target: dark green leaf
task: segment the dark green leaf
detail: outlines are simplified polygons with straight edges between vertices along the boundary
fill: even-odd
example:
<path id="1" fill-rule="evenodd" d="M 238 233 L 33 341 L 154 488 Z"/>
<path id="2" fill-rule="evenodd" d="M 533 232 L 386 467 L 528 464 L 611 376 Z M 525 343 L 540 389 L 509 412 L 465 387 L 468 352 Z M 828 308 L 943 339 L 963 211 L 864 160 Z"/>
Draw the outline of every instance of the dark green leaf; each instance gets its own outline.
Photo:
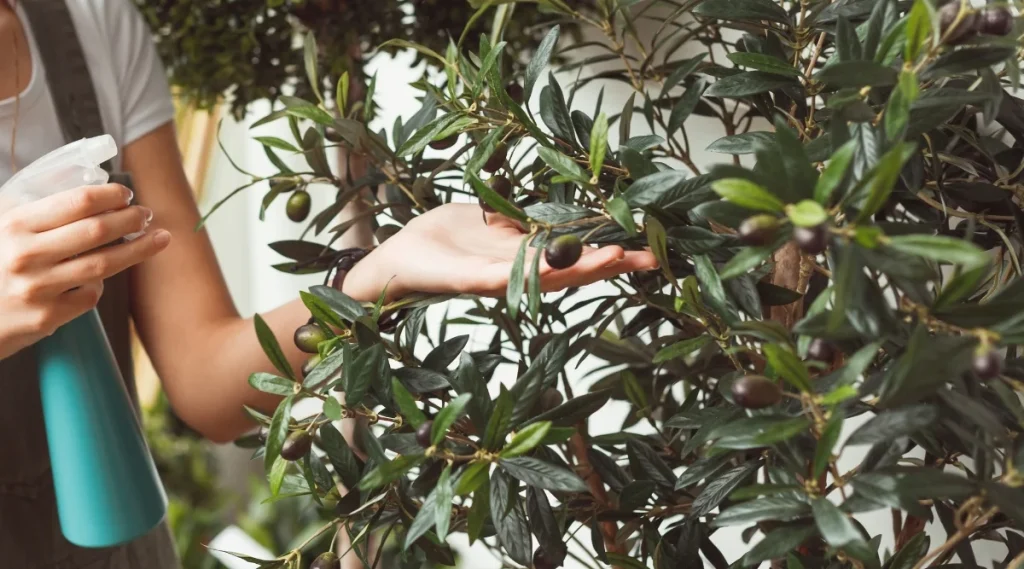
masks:
<path id="1" fill-rule="evenodd" d="M 801 71 L 795 67 L 790 63 L 773 56 L 766 54 L 750 52 L 734 52 L 727 55 L 729 60 L 739 66 L 783 76 L 798 77 L 802 75 Z"/>
<path id="2" fill-rule="evenodd" d="M 484 202 L 498 212 L 511 218 L 523 222 L 529 221 L 527 217 L 520 209 L 513 205 L 483 182 L 479 177 L 474 174 L 469 174 L 468 178 L 474 190 Z"/>
<path id="3" fill-rule="evenodd" d="M 360 466 L 357 458 L 340 433 L 331 423 L 320 426 L 319 433 L 322 447 L 342 482 L 347 488 L 354 488 L 359 484 L 360 476 Z"/>
<path id="4" fill-rule="evenodd" d="M 426 417 L 420 409 L 418 408 L 414 399 L 411 395 L 397 378 L 392 378 L 392 393 L 399 410 L 402 416 L 413 428 L 417 428 L 426 421 Z"/>
<path id="5" fill-rule="evenodd" d="M 777 344 L 771 344 L 763 347 L 764 354 L 775 371 L 784 379 L 795 387 L 805 392 L 811 392 L 810 378 L 806 367 L 794 353 Z"/>
<path id="6" fill-rule="evenodd" d="M 530 486 L 547 490 L 563 492 L 589 492 L 586 484 L 575 474 L 569 471 L 534 458 L 524 457 L 501 459 L 498 464 L 510 474 Z"/>
<path id="7" fill-rule="evenodd" d="M 531 419 L 531 422 L 542 421 L 551 421 L 554 426 L 571 426 L 580 421 L 591 416 L 607 403 L 610 394 L 606 391 L 597 391 L 599 392 L 588 393 L 571 398 L 561 405 Z"/>
<path id="8" fill-rule="evenodd" d="M 750 524 L 768 520 L 773 521 L 789 521 L 810 515 L 810 508 L 807 503 L 793 498 L 779 497 L 768 497 L 749 501 L 730 507 L 715 518 L 714 526 L 723 527 L 742 524 Z"/>
<path id="9" fill-rule="evenodd" d="M 546 421 L 534 423 L 520 430 L 502 450 L 499 455 L 504 458 L 510 458 L 522 455 L 531 451 L 543 441 L 551 427 L 551 423 Z"/>
<path id="10" fill-rule="evenodd" d="M 251 375 L 248 381 L 253 388 L 266 393 L 285 396 L 294 394 L 299 389 L 299 385 L 292 380 L 276 376 L 272 374 L 259 372 Z"/>
<path id="11" fill-rule="evenodd" d="M 892 236 L 888 240 L 887 245 L 893 249 L 907 254 L 916 255 L 938 262 L 944 262 L 964 265 L 970 268 L 981 266 L 988 263 L 988 256 L 977 246 L 967 241 L 946 236 L 917 234 L 913 235 Z"/>
<path id="12" fill-rule="evenodd" d="M 913 434 L 920 430 L 929 427 L 938 417 L 938 410 L 934 406 L 921 404 L 885 411 L 869 420 L 854 432 L 847 441 L 846 445 L 856 445 L 873 444 Z"/>
<path id="13" fill-rule="evenodd" d="M 832 457 L 832 451 L 834 448 L 842 429 L 844 417 L 837 409 L 829 419 L 822 431 L 821 437 L 818 441 L 814 458 L 813 466 L 814 478 L 820 476 L 826 469 Z"/>
<path id="14" fill-rule="evenodd" d="M 727 178 L 712 182 L 712 189 L 723 198 L 731 202 L 746 208 L 759 211 L 780 212 L 784 210 L 784 203 L 760 185 L 742 178 Z"/>
<path id="15" fill-rule="evenodd" d="M 717 140 L 708 147 L 706 151 L 731 154 L 753 154 L 756 150 L 758 146 L 770 143 L 774 140 L 773 134 L 768 132 L 750 132 L 746 133 L 727 136 Z"/>
<path id="16" fill-rule="evenodd" d="M 497 531 L 498 540 L 511 559 L 527 566 L 532 558 L 532 540 L 526 518 L 518 499 L 518 494 L 514 494 L 509 491 L 509 483 L 505 474 L 499 469 L 494 472 L 491 478 L 490 491 L 490 502 L 491 518 Z"/>
<path id="17" fill-rule="evenodd" d="M 295 376 L 290 364 L 284 354 L 273 332 L 260 315 L 256 314 L 254 317 L 254 323 L 257 337 L 264 352 L 270 361 L 275 367 L 279 371 L 286 377 L 293 380 Z"/>
<path id="18" fill-rule="evenodd" d="M 531 97 L 534 87 L 540 75 L 547 66 L 550 60 L 552 52 L 558 39 L 560 31 L 559 26 L 554 26 L 547 34 L 532 55 L 525 74 L 524 96 L 527 101 Z"/>
<path id="19" fill-rule="evenodd" d="M 361 304 L 339 291 L 329 286 L 318 285 L 310 288 L 311 293 L 325 302 L 326 304 L 346 321 L 354 321 L 366 315 L 366 313 Z"/>
<path id="20" fill-rule="evenodd" d="M 736 74 L 718 79 L 713 85 L 705 91 L 704 95 L 708 97 L 740 98 L 767 92 L 777 89 L 799 85 L 793 78 L 760 71 L 751 71 Z"/>
<path id="21" fill-rule="evenodd" d="M 450 427 L 461 417 L 465 410 L 467 404 L 472 397 L 470 394 L 462 394 L 455 398 L 436 415 L 433 423 L 431 440 L 434 445 L 440 444 L 444 439 Z"/>
<path id="22" fill-rule="evenodd" d="M 693 14 L 711 19 L 734 21 L 759 21 L 764 20 L 784 24 L 789 24 L 788 14 L 781 6 L 770 0 L 706 0 L 693 9 Z"/>
<path id="23" fill-rule="evenodd" d="M 275 412 L 268 428 L 267 442 L 264 455 L 264 466 L 268 474 L 274 465 L 275 460 L 280 456 L 280 452 L 284 442 L 288 435 L 292 404 L 295 396 L 289 395 L 282 400 Z"/>
<path id="24" fill-rule="evenodd" d="M 706 515 L 716 508 L 730 493 L 760 468 L 760 463 L 755 460 L 733 469 L 710 481 L 692 503 L 691 516 L 702 516 Z"/>
<path id="25" fill-rule="evenodd" d="M 789 527 L 781 527 L 770 532 L 745 555 L 741 561 L 744 566 L 754 566 L 768 560 L 777 558 L 788 554 L 795 550 L 814 533 L 814 528 L 806 526 L 793 526 Z"/>
<path id="26" fill-rule="evenodd" d="M 815 79 L 835 87 L 841 87 L 886 86 L 896 84 L 898 77 L 897 72 L 890 67 L 871 61 L 860 60 L 862 61 L 853 61 L 837 62 L 828 66 L 816 75 Z"/>
<path id="27" fill-rule="evenodd" d="M 628 440 L 627 445 L 627 452 L 630 464 L 637 477 L 651 480 L 665 488 L 674 488 L 676 481 L 676 476 L 660 456 L 648 445 L 637 440 Z"/>
<path id="28" fill-rule="evenodd" d="M 841 548 L 857 541 L 862 541 L 862 536 L 848 516 L 826 498 L 817 498 L 812 504 L 812 509 L 816 524 L 824 539 L 833 547 Z"/>
<path id="29" fill-rule="evenodd" d="M 490 450 L 495 450 L 501 447 L 508 430 L 512 415 L 513 408 L 515 404 L 511 393 L 502 386 L 500 393 L 495 402 L 493 410 L 489 418 L 483 441 L 483 447 Z"/>

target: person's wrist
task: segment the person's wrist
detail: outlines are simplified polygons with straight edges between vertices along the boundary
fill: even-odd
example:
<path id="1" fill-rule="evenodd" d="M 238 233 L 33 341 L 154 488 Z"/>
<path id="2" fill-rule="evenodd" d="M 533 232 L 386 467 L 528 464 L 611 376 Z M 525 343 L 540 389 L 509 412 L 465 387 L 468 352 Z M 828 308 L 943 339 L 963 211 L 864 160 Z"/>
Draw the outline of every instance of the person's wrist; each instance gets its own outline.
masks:
<path id="1" fill-rule="evenodd" d="M 360 254 L 354 257 L 350 257 L 350 262 L 342 262 L 337 271 L 332 284 L 339 290 L 348 296 L 360 302 L 376 302 L 387 284 L 388 278 L 384 276 L 383 268 L 379 262 L 380 255 L 374 250 L 365 250 Z M 396 291 L 393 286 L 388 286 L 388 298 L 394 298 Z"/>

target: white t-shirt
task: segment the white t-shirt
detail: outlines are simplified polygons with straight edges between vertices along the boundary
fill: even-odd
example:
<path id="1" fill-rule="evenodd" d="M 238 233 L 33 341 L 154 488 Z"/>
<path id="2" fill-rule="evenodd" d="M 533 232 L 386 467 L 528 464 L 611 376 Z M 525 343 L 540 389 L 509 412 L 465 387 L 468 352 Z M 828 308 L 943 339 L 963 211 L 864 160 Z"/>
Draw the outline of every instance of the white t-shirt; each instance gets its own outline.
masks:
<path id="1" fill-rule="evenodd" d="M 89 67 L 105 127 L 122 151 L 129 144 L 173 119 L 174 111 L 164 70 L 151 39 L 151 33 L 145 21 L 130 0 L 72 0 L 67 2 Z M 22 8 L 15 2 L 16 9 L 28 37 L 32 58 L 32 78 L 20 98 L 15 149 L 15 161 L 20 169 L 65 143 L 46 80 L 44 65 L 39 56 L 37 42 L 47 39 L 35 37 Z M 0 186 L 12 176 L 10 153 L 11 139 L 15 116 L 15 101 L 14 97 L 0 101 Z"/>

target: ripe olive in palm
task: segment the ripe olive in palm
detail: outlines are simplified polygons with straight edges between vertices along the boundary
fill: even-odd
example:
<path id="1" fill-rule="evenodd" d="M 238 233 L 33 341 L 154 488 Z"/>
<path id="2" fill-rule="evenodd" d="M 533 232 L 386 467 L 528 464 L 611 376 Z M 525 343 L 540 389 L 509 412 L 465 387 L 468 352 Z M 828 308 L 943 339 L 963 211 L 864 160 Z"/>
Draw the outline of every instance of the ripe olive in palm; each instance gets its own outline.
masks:
<path id="1" fill-rule="evenodd" d="M 975 354 L 972 364 L 972 370 L 977 377 L 982 380 L 988 380 L 999 376 L 1002 371 L 1003 363 L 1002 358 L 996 350 L 987 350 L 987 351 Z"/>
<path id="2" fill-rule="evenodd" d="M 822 253 L 827 249 L 828 241 L 828 227 L 824 224 L 812 227 L 797 227 L 794 229 L 793 236 L 795 242 L 802 251 L 810 255 L 818 255 Z"/>
<path id="3" fill-rule="evenodd" d="M 319 325 L 310 323 L 297 328 L 294 334 L 294 343 L 300 350 L 306 353 L 313 354 L 318 353 L 318 344 L 329 339 L 324 331 Z"/>
<path id="4" fill-rule="evenodd" d="M 549 242 L 545 248 L 545 259 L 548 265 L 555 269 L 565 269 L 574 265 L 582 255 L 583 245 L 579 237 L 575 235 L 562 235 Z"/>
<path id="5" fill-rule="evenodd" d="M 316 557 L 310 565 L 310 569 L 340 569 L 341 565 L 340 558 L 335 553 L 328 551 Z"/>
<path id="6" fill-rule="evenodd" d="M 808 347 L 807 355 L 810 359 L 818 361 L 827 362 L 831 361 L 833 359 L 835 352 L 834 346 L 829 342 L 820 338 L 815 338 Z"/>
<path id="7" fill-rule="evenodd" d="M 776 217 L 767 214 L 751 216 L 743 221 L 738 230 L 739 239 L 745 244 L 751 246 L 763 246 L 768 245 L 774 242 L 778 231 L 779 223 Z"/>
<path id="8" fill-rule="evenodd" d="M 307 455 L 312 447 L 313 439 L 312 435 L 303 429 L 292 433 L 287 437 L 282 446 L 280 454 L 283 459 L 290 461 L 296 461 L 301 459 Z"/>
<path id="9" fill-rule="evenodd" d="M 736 404 L 747 409 L 762 409 L 776 404 L 782 399 L 782 390 L 776 383 L 763 376 L 750 375 L 739 379 L 732 384 L 731 393 Z"/>
<path id="10" fill-rule="evenodd" d="M 311 196 L 306 190 L 296 190 L 289 198 L 286 204 L 286 213 L 289 219 L 295 222 L 304 222 L 308 217 L 311 210 Z"/>
<path id="11" fill-rule="evenodd" d="M 493 174 L 503 167 L 506 161 L 508 148 L 504 142 L 500 142 L 497 146 L 482 168 L 485 172 Z"/>
<path id="12" fill-rule="evenodd" d="M 429 143 L 430 148 L 437 150 L 444 150 L 450 148 L 456 144 L 459 138 L 459 134 L 456 133 L 442 139 L 436 140 Z"/>
<path id="13" fill-rule="evenodd" d="M 433 421 L 431 420 L 426 421 L 417 429 L 415 434 L 417 443 L 424 448 L 429 448 L 432 444 L 432 433 Z"/>
<path id="14" fill-rule="evenodd" d="M 488 179 L 487 182 L 488 187 L 507 201 L 511 197 L 513 190 L 512 182 L 506 177 L 501 175 L 497 175 Z M 485 211 L 493 213 L 496 210 L 481 200 L 481 206 Z"/>
<path id="15" fill-rule="evenodd" d="M 980 26 L 982 32 L 989 35 L 1004 36 L 1009 34 L 1013 28 L 1013 17 L 1008 9 L 1001 7 L 987 9 L 982 13 Z"/>

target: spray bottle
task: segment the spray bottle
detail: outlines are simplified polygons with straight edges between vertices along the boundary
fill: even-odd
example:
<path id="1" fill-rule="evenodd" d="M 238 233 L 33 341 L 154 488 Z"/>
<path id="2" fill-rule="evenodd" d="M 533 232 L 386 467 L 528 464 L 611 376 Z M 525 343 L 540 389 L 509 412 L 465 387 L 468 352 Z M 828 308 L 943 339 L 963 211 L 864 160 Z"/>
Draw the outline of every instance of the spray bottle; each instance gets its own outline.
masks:
<path id="1" fill-rule="evenodd" d="M 95 309 L 61 327 L 52 335 L 37 344 L 41 397 L 59 517 L 62 533 L 71 543 L 83 547 L 109 547 L 129 542 L 149 532 L 164 518 L 167 504 L 166 497 L 98 313 Z M 19 172 L 0 188 L 0 209 L 29 202 L 81 186 L 107 183 L 109 174 L 99 166 L 117 155 L 116 145 L 109 135 L 72 142 L 46 155 Z"/>

